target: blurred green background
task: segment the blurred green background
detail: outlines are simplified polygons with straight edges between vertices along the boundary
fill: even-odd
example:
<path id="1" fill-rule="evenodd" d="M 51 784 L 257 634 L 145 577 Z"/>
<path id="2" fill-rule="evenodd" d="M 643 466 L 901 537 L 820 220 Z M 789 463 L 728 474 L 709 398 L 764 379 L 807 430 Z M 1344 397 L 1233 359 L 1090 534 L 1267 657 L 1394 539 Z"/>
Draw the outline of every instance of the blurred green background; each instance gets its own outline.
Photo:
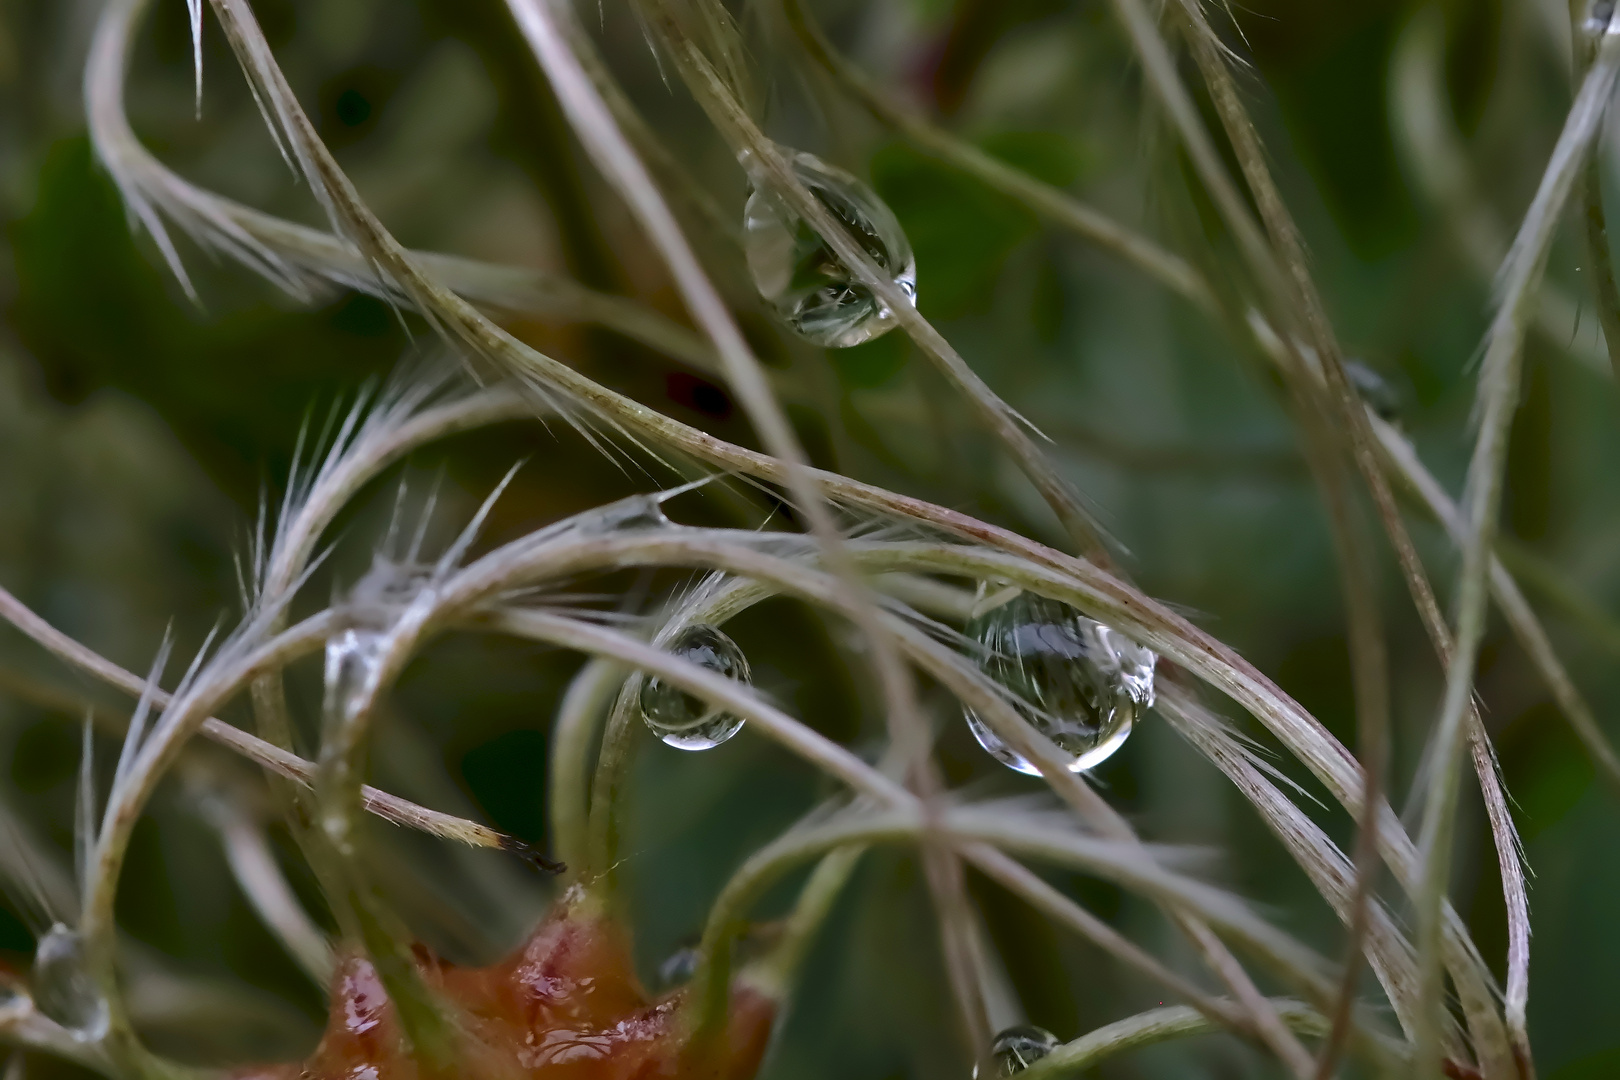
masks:
<path id="1" fill-rule="evenodd" d="M 303 308 L 242 270 L 181 244 L 199 299 L 190 301 L 130 224 L 84 133 L 78 80 L 98 0 L 0 0 L 0 582 L 66 632 L 130 669 L 145 671 L 171 622 L 183 656 L 239 608 L 235 573 L 263 497 L 280 498 L 301 429 L 397 366 L 437 353 L 430 330 L 365 297 L 335 293 Z M 1325 525 L 1271 378 L 1198 313 L 1124 267 L 889 136 L 805 65 L 767 2 L 749 31 L 773 136 L 865 176 L 901 218 L 918 254 L 919 305 L 989 383 L 1055 438 L 1055 455 L 1126 549 L 1129 573 L 1270 673 L 1349 745 L 1355 742 L 1342 613 Z M 554 271 L 683 316 L 659 262 L 583 158 L 498 0 L 257 0 L 254 6 L 302 102 L 382 220 L 407 244 Z M 1407 429 L 1431 469 L 1456 492 L 1490 287 L 1416 183 L 1391 128 L 1390 63 L 1418 4 L 1399 0 L 1249 0 L 1228 38 L 1251 63 L 1240 74 L 1345 346 L 1394 386 Z M 1191 252 L 1206 242 L 1198 201 L 1105 6 L 1097 0 L 835 0 L 814 9 L 841 46 L 896 93 L 985 149 Z M 1493 622 L 1478 683 L 1534 874 L 1531 1033 L 1541 1075 L 1559 1080 L 1620 1076 L 1620 816 L 1507 630 Z M 321 997 L 251 915 L 184 787 L 170 783 L 137 834 L 119 912 L 142 963 L 211 993 L 152 995 L 147 1035 L 172 1053 L 214 1063 L 302 1053 L 318 1031 Z M 748 291 L 735 248 L 705 247 L 817 462 L 1055 540 L 1056 525 L 899 334 L 830 354 L 787 340 Z M 1596 612 L 1585 623 L 1534 594 L 1556 643 L 1613 739 L 1620 570 L 1620 394 L 1592 361 L 1595 316 L 1564 341 L 1532 338 L 1509 464 L 1505 530 Z M 869 856 L 818 945 L 764 1075 L 939 1078 L 962 1068 L 925 893 L 907 856 Z M 402 678 L 374 752 L 373 775 L 395 791 L 545 843 L 546 731 L 577 658 L 482 637 L 434 642 Z M 747 733 L 710 754 L 684 755 L 646 740 L 637 757 L 628 856 L 638 954 L 646 972 L 690 937 L 730 869 L 832 789 L 773 746 Z M 1570 99 L 1568 17 L 1560 0 L 1456 0 L 1443 4 L 1444 81 L 1485 205 L 1509 232 L 1533 191 Z M 443 478 L 436 523 L 442 543 L 516 459 L 528 461 L 493 515 L 489 543 L 670 478 L 613 465 L 560 425 L 512 424 L 425 449 L 364 494 L 336 529 L 337 555 L 308 590 L 316 602 L 361 573 L 402 475 L 418 495 Z M 127 106 L 145 143 L 190 180 L 276 213 L 317 224 L 313 203 L 279 160 L 216 26 L 207 27 L 203 111 L 194 118 L 184 4 L 160 0 L 137 49 Z M 1340 932 L 1308 883 L 1221 776 L 1151 717 L 1098 778 L 1149 839 L 1208 847 L 1207 874 L 1258 900 L 1282 925 L 1336 956 Z M 458 959 L 489 959 L 514 942 L 547 901 L 550 885 L 498 856 L 465 853 L 378 827 L 375 871 L 423 938 Z M 0 795 L 68 863 L 78 715 L 40 702 L 54 689 L 118 705 L 7 628 L 0 646 Z M 981 881 L 972 885 L 1029 1018 L 1066 1038 L 1160 1002 L 1157 991 Z M 759 685 L 828 735 L 872 749 L 882 729 L 840 626 L 781 602 L 737 622 Z M 744 179 L 681 89 L 668 89 L 627 7 L 605 2 L 580 12 L 653 127 L 729 213 L 741 215 Z M 723 388 L 608 332 L 524 324 L 521 334 L 603 382 L 735 441 L 753 441 Z M 1410 784 L 1439 696 L 1437 667 L 1391 565 L 1382 580 L 1395 687 L 1397 806 Z M 1506 933 L 1494 856 L 1478 803 L 1464 803 L 1453 895 L 1498 972 Z M 1267 1061 L 1222 1036 L 1121 1056 L 1097 1073 L 1118 1078 L 1271 1076 Z M 982 756 L 944 696 L 932 692 L 948 776 L 979 794 L 1036 790 Z M 1152 909 L 1078 876 L 1063 884 L 1138 941 L 1187 961 Z M 32 935 L 22 903 L 0 907 L 0 957 L 25 966 Z M 1556 248 L 1549 277 L 1587 304 L 1574 232 Z M 1437 529 L 1414 517 L 1416 534 L 1443 594 L 1456 564 Z M 582 581 L 580 592 L 658 595 L 679 577 Z M 294 704 L 310 715 L 319 703 L 318 671 L 294 672 Z M 692 501 L 686 520 L 725 520 L 722 508 Z M 1312 808 L 1334 837 L 1349 840 L 1343 817 Z M 1281 769 L 1316 793 L 1306 773 L 1279 755 Z"/>

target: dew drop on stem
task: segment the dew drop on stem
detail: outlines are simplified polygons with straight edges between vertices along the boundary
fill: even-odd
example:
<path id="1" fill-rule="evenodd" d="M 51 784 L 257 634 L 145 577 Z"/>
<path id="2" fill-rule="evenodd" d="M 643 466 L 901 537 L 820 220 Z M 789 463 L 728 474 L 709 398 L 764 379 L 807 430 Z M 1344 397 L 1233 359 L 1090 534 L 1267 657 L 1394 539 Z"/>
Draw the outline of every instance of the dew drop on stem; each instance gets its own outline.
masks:
<path id="1" fill-rule="evenodd" d="M 703 700 L 656 677 L 649 677 L 642 683 L 638 700 L 644 723 L 666 744 L 682 750 L 706 750 L 727 741 L 741 729 L 744 723 L 742 717 L 711 706 Z M 689 662 L 743 683 L 751 682 L 750 669 L 745 655 L 732 639 L 713 626 L 697 624 L 682 629 L 665 647 L 666 651 Z"/>
<path id="2" fill-rule="evenodd" d="M 578 520 L 578 529 L 592 535 L 643 530 L 653 530 L 671 527 L 673 523 L 663 511 L 661 501 L 657 496 L 638 494 L 614 502 L 581 516 Z"/>
<path id="3" fill-rule="evenodd" d="M 1156 654 L 1059 601 L 1022 591 L 970 620 L 965 632 L 977 645 L 980 670 L 1013 695 L 1013 704 L 1034 728 L 1051 740 L 1067 757 L 1066 768 L 1075 773 L 1094 767 L 1120 748 L 1138 718 L 1153 704 Z M 980 745 L 997 760 L 1020 773 L 1039 775 L 1039 768 L 1008 745 L 971 708 L 966 710 L 967 723 Z"/>
<path id="4" fill-rule="evenodd" d="M 694 945 L 686 945 L 674 951 L 661 963 L 658 969 L 659 982 L 666 989 L 677 987 L 691 981 L 695 974 L 701 958 L 701 952 Z"/>
<path id="5" fill-rule="evenodd" d="M 99 1042 L 106 1034 L 110 1024 L 109 1005 L 86 969 L 83 942 L 79 933 L 57 922 L 39 941 L 36 948 L 31 980 L 34 1003 L 39 1012 L 54 1021 L 80 1042 Z"/>
<path id="6" fill-rule="evenodd" d="M 1343 364 L 1346 377 L 1362 401 L 1379 418 L 1389 423 L 1399 423 L 1402 411 L 1402 395 L 1382 374 L 1363 362 L 1353 359 L 1346 359 Z"/>
<path id="7" fill-rule="evenodd" d="M 894 314 L 837 255 L 828 241 L 774 191 L 749 154 L 742 159 L 754 185 L 745 207 L 743 228 L 746 259 L 754 284 L 789 327 L 811 343 L 826 347 L 851 347 L 881 335 L 896 325 Z M 888 206 L 864 182 L 808 153 L 794 152 L 787 158 L 794 175 L 829 213 L 842 222 L 868 255 L 910 299 L 915 297 L 916 270 L 914 254 L 901 226 Z"/>
<path id="8" fill-rule="evenodd" d="M 330 638 L 327 643 L 325 655 L 325 710 L 330 719 L 341 722 L 353 719 L 375 688 L 385 635 L 375 631 L 359 628 L 349 628 Z"/>
<path id="9" fill-rule="evenodd" d="M 990 1057 L 995 1069 L 994 1076 L 998 1078 L 1012 1077 L 1048 1055 L 1060 1045 L 1060 1041 L 1050 1032 L 1032 1025 L 1020 1025 L 1003 1029 L 992 1041 Z M 972 1072 L 975 1080 L 980 1076 L 977 1064 Z"/>
<path id="10" fill-rule="evenodd" d="M 1600 37 L 1609 30 L 1615 13 L 1616 5 L 1615 0 L 1593 0 L 1587 17 L 1583 24 L 1583 30 L 1591 37 Z"/>

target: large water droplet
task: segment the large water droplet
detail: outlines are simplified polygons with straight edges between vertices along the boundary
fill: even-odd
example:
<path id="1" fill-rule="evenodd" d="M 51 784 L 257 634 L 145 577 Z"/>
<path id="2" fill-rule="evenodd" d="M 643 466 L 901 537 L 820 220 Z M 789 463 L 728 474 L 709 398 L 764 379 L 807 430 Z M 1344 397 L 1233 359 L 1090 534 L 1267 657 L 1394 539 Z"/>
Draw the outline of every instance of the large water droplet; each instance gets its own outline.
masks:
<path id="1" fill-rule="evenodd" d="M 1020 1025 L 1005 1029 L 993 1039 L 990 1056 L 995 1068 L 995 1076 L 999 1078 L 1012 1077 L 1048 1055 L 1062 1044 L 1051 1032 L 1032 1025 Z M 979 1072 L 976 1064 L 972 1075 L 977 1080 Z"/>
<path id="2" fill-rule="evenodd" d="M 79 933 L 57 922 L 37 944 L 31 979 L 33 1000 L 37 1009 L 82 1042 L 97 1042 L 107 1034 L 110 1021 L 108 1004 L 86 970 L 83 943 Z"/>
<path id="3" fill-rule="evenodd" d="M 704 750 L 725 742 L 741 729 L 744 722 L 741 717 L 712 707 L 701 699 L 655 677 L 649 677 L 642 685 L 638 700 L 645 724 L 666 744 L 684 750 Z M 751 678 L 748 660 L 735 642 L 715 627 L 698 624 L 683 629 L 664 647 L 669 653 L 737 681 L 747 683 Z"/>
<path id="4" fill-rule="evenodd" d="M 1067 768 L 1075 773 L 1093 767 L 1112 755 L 1128 736 L 1137 718 L 1153 703 L 1156 654 L 1063 603 L 1021 591 L 1016 596 L 969 621 L 965 632 L 983 648 L 978 661 L 985 674 L 1012 692 L 1025 718 L 1070 757 Z M 966 712 L 969 727 L 985 751 L 1014 770 L 1037 776 L 1040 770 L 1009 746 L 969 708 Z"/>
<path id="5" fill-rule="evenodd" d="M 796 332 L 814 344 L 830 347 L 851 347 L 883 334 L 895 324 L 894 313 L 854 276 L 825 239 L 777 195 L 762 178 L 757 178 L 744 211 L 744 246 L 750 272 L 761 294 Z M 789 160 L 795 175 L 827 210 L 844 223 L 868 255 L 908 297 L 915 297 L 916 266 L 911 247 L 894 214 L 870 188 L 855 177 L 804 152 L 794 152 Z"/>

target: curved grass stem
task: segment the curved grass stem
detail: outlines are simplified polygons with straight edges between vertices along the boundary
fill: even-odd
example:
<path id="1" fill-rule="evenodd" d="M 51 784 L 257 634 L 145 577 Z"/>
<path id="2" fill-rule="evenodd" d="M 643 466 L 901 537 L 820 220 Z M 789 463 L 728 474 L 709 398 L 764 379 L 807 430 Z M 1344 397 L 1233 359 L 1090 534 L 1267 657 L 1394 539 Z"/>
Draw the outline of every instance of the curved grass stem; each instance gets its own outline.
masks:
<path id="1" fill-rule="evenodd" d="M 1457 799 L 1457 762 L 1471 704 L 1475 659 L 1484 635 L 1492 556 L 1506 460 L 1509 428 L 1518 401 L 1523 342 L 1539 283 L 1562 211 L 1578 181 L 1620 71 L 1620 33 L 1606 33 L 1567 118 L 1565 126 L 1502 271 L 1498 307 L 1486 340 L 1477 400 L 1478 435 L 1469 468 L 1462 569 L 1459 576 L 1454 660 L 1448 672 L 1445 695 L 1433 737 L 1434 778 L 1426 796 L 1421 846 L 1424 862 L 1423 889 L 1419 899 L 1420 956 L 1423 960 L 1429 1010 L 1440 1009 L 1438 961 L 1440 905 L 1449 877 L 1452 827 Z M 1417 1068 L 1421 1078 L 1438 1072 L 1433 1016 L 1419 1031 Z M 1516 1057 L 1527 1066 L 1530 1056 L 1522 1025 L 1514 1032 Z M 1519 1011 L 1510 999 L 1510 1015 Z"/>
<path id="2" fill-rule="evenodd" d="M 1028 1080 L 1051 1080 L 1058 1077 L 1079 1075 L 1108 1059 L 1122 1053 L 1171 1040 L 1207 1034 L 1219 1030 L 1207 1017 L 1187 1006 L 1173 1006 L 1149 1011 L 1104 1026 L 1059 1047 L 1024 1071 Z M 1327 1036 L 1329 1024 L 1321 1014 L 1309 1006 L 1297 1001 L 1273 999 L 1274 1011 L 1298 1034 L 1315 1037 Z"/>

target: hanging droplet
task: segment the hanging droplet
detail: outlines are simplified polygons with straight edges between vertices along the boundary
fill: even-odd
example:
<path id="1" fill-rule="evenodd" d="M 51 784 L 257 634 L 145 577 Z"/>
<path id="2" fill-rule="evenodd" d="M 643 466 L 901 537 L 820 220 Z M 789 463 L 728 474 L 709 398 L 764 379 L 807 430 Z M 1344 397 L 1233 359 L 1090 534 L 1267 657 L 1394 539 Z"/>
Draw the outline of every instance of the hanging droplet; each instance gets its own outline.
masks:
<path id="1" fill-rule="evenodd" d="M 375 690 L 386 636 L 379 632 L 358 628 L 349 628 L 327 640 L 325 656 L 325 709 L 328 716 L 339 721 L 352 719 Z"/>
<path id="2" fill-rule="evenodd" d="M 995 1077 L 1000 1078 L 1012 1077 L 1048 1055 L 1062 1044 L 1051 1032 L 1032 1025 L 1020 1025 L 1005 1029 L 993 1039 L 990 1056 L 995 1068 Z M 976 1064 L 972 1073 L 976 1080 L 980 1072 Z"/>
<path id="3" fill-rule="evenodd" d="M 578 520 L 578 525 L 581 530 L 591 534 L 665 528 L 674 525 L 663 510 L 660 497 L 644 494 L 637 494 L 614 502 L 582 516 Z"/>
<path id="4" fill-rule="evenodd" d="M 1346 377 L 1363 402 L 1379 418 L 1389 423 L 1398 423 L 1402 409 L 1401 396 L 1397 389 L 1377 371 L 1363 362 L 1348 358 L 1343 364 Z"/>
<path id="5" fill-rule="evenodd" d="M 33 1000 L 38 1010 L 65 1029 L 79 1042 L 97 1042 L 107 1034 L 110 1021 L 108 1004 L 86 970 L 83 943 L 79 933 L 57 922 L 37 944 L 31 979 Z"/>
<path id="6" fill-rule="evenodd" d="M 824 237 L 777 195 L 762 176 L 752 175 L 754 185 L 744 211 L 744 245 L 749 269 L 758 290 L 796 332 L 814 344 L 827 347 L 850 347 L 881 335 L 895 325 L 894 313 L 867 287 L 859 282 Z M 796 152 L 788 159 L 795 175 L 833 216 L 842 221 L 867 254 L 910 299 L 915 297 L 916 266 L 911 246 L 893 213 L 871 189 L 855 177 L 807 153 Z M 745 154 L 744 165 L 754 173 Z"/>
<path id="7" fill-rule="evenodd" d="M 1615 11 L 1616 5 L 1615 0 L 1594 0 L 1590 7 L 1588 16 L 1583 24 L 1583 29 L 1589 36 L 1600 37 L 1609 30 Z"/>
<path id="8" fill-rule="evenodd" d="M 1066 604 L 1026 592 L 1021 593 L 970 620 L 965 633 L 983 648 L 978 662 L 988 676 L 1011 692 L 1026 719 L 1070 757 L 1067 767 L 1072 773 L 1092 768 L 1113 754 L 1123 744 L 1138 717 L 1153 704 L 1156 655 L 1104 624 L 1083 616 Z M 1009 746 L 969 708 L 966 713 L 969 726 L 982 748 L 1015 771 L 1039 776 L 1039 769 Z"/>
<path id="9" fill-rule="evenodd" d="M 741 729 L 744 722 L 741 717 L 712 707 L 704 701 L 656 677 L 649 677 L 643 682 L 639 695 L 639 704 L 645 723 L 666 744 L 682 750 L 705 750 L 725 742 Z M 751 676 L 747 659 L 735 642 L 715 627 L 700 624 L 684 628 L 665 647 L 666 651 L 685 660 L 740 682 L 749 683 Z"/>
<path id="10" fill-rule="evenodd" d="M 666 958 L 658 968 L 659 981 L 664 988 L 672 988 L 690 982 L 696 973 L 701 957 L 700 951 L 695 946 L 689 945 L 677 949 Z"/>

